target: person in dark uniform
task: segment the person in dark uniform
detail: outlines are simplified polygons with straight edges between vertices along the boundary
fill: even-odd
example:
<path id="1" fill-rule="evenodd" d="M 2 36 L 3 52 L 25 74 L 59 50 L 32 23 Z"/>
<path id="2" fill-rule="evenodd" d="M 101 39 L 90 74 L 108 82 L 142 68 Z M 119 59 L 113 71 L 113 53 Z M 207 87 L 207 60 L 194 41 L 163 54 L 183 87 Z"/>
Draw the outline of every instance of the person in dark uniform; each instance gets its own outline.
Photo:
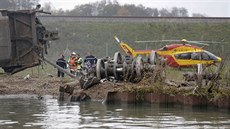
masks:
<path id="1" fill-rule="evenodd" d="M 65 58 L 64 60 L 64 55 L 60 55 L 62 56 L 56 61 L 56 64 L 64 69 L 68 68 L 67 67 L 67 64 Z M 58 77 L 64 77 L 64 73 L 58 70 L 58 74 L 57 72 Z"/>
<path id="2" fill-rule="evenodd" d="M 97 62 L 97 58 L 90 53 L 88 51 L 87 55 L 84 60 L 84 63 L 87 69 L 90 69 L 95 66 Z"/>

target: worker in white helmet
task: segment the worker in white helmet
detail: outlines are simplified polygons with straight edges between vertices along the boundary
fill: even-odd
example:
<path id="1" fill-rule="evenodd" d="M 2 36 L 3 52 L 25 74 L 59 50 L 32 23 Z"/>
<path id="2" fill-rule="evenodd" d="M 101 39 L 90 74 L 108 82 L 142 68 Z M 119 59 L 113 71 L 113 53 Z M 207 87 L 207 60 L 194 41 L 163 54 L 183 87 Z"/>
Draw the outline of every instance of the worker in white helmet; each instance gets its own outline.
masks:
<path id="1" fill-rule="evenodd" d="M 69 59 L 68 58 L 68 63 L 70 70 L 71 73 L 75 75 L 76 75 L 76 72 L 78 68 L 78 66 L 76 54 L 75 52 L 72 52 Z"/>

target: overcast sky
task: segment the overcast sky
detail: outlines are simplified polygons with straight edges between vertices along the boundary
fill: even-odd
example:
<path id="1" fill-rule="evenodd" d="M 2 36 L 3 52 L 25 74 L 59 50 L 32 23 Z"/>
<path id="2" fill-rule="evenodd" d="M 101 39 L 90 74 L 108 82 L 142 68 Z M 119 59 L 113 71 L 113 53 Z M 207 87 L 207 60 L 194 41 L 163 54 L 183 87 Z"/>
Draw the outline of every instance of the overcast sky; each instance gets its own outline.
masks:
<path id="1" fill-rule="evenodd" d="M 195 13 L 206 14 L 207 16 L 216 17 L 230 17 L 230 0 L 132 0 L 134 1 L 128 0 L 116 0 L 121 4 L 134 4 L 138 5 L 141 4 L 145 6 L 146 7 L 159 8 L 157 9 L 165 8 L 169 9 L 173 7 L 182 7 L 187 8 L 190 14 Z M 42 2 L 40 3 L 51 2 L 51 7 L 55 9 L 57 9 L 61 8 L 65 10 L 68 9 L 73 9 L 75 5 L 85 4 L 88 3 L 92 3 L 101 0 L 39 0 Z M 114 0 L 110 0 L 112 1 Z"/>

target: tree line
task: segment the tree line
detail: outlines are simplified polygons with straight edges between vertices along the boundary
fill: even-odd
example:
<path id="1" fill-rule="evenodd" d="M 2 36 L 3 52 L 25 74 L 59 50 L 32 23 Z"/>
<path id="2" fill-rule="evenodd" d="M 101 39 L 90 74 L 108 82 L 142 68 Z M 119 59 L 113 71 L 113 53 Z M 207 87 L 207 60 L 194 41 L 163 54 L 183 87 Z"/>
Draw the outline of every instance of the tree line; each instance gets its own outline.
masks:
<path id="1" fill-rule="evenodd" d="M 189 17 L 189 13 L 187 9 L 183 7 L 174 7 L 170 9 L 162 8 L 162 9 L 146 7 L 140 4 L 140 5 L 129 4 L 121 5 L 118 1 L 114 0 L 112 3 L 110 0 L 103 0 L 97 2 L 79 5 L 77 5 L 71 10 L 66 10 L 60 9 L 56 10 L 52 10 L 51 5 L 50 3 L 46 3 L 43 9 L 51 12 L 56 15 L 65 15 L 84 16 L 128 16 L 157 17 Z M 204 17 L 205 15 L 197 13 L 193 13 L 192 16 L 195 17 Z"/>
<path id="2" fill-rule="evenodd" d="M 151 17 L 189 17 L 189 13 L 187 9 L 182 7 L 174 7 L 170 9 L 162 8 L 162 9 L 146 7 L 140 4 L 140 5 L 129 4 L 121 5 L 118 1 L 114 0 L 112 3 L 110 0 L 104 0 L 100 1 L 97 1 L 97 2 L 79 5 L 77 5 L 71 10 L 63 10 L 62 8 L 58 9 L 55 9 L 50 6 L 53 5 L 49 2 L 45 3 L 42 10 L 50 12 L 55 15 L 63 15 L 82 16 L 130 16 Z M 11 10 L 24 9 L 30 9 L 34 8 L 37 4 L 39 4 L 40 0 L 1 0 L 0 3 L 0 9 L 7 9 Z M 192 16 L 195 17 L 204 17 L 205 15 L 197 13 L 193 13 Z"/>
<path id="3" fill-rule="evenodd" d="M 41 0 L 1 0 L 0 3 L 0 9 L 16 10 L 21 9 L 30 9 L 34 8 L 38 3 L 39 5 L 39 1 Z"/>

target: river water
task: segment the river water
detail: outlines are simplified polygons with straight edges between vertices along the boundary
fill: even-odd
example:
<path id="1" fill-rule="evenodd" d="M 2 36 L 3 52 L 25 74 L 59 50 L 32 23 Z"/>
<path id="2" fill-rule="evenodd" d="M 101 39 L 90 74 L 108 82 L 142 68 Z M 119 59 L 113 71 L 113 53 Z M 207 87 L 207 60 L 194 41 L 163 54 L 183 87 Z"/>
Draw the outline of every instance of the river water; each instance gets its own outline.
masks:
<path id="1" fill-rule="evenodd" d="M 59 102 L 51 96 L 45 96 L 42 98 L 37 98 L 37 96 L 26 96 L 28 95 L 17 96 L 11 95 L 13 96 L 0 96 L 0 129 L 5 129 L 9 128 L 18 129 L 76 129 L 80 128 L 93 129 L 97 128 L 100 129 L 116 129 L 131 128 L 142 129 L 165 128 L 176 128 L 180 129 L 191 128 L 191 129 L 198 128 L 230 128 L 230 115 L 229 111 L 220 111 L 216 109 L 199 108 L 195 108 L 183 106 L 171 106 L 151 104 L 142 104 L 138 105 L 130 104 L 106 105 L 99 102 L 83 102 L 79 103 L 75 102 Z"/>

